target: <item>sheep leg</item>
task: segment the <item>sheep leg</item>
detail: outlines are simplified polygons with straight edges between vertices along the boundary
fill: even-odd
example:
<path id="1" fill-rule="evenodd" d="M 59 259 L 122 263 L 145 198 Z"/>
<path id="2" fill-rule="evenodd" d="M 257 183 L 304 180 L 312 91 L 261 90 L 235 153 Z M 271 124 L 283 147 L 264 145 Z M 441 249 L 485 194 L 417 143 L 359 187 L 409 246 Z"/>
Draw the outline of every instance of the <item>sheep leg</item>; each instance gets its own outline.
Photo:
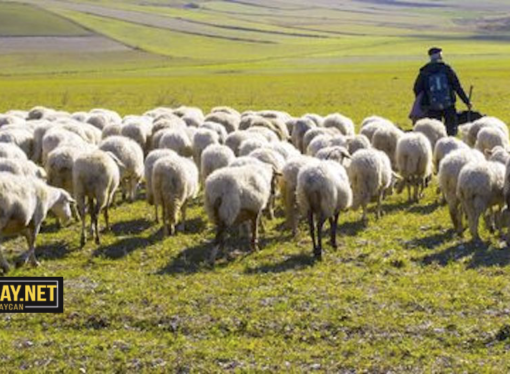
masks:
<path id="1" fill-rule="evenodd" d="M 158 204 L 154 203 L 155 215 L 155 223 L 158 224 L 159 224 L 158 209 Z"/>
<path id="2" fill-rule="evenodd" d="M 271 194 L 268 204 L 268 217 L 271 221 L 272 220 L 275 218 L 274 208 L 275 204 L 275 198 L 273 194 Z"/>
<path id="3" fill-rule="evenodd" d="M 332 247 L 336 250 L 338 248 L 336 239 L 337 227 L 338 223 L 339 213 L 336 213 L 334 216 L 329 219 L 330 227 L 330 231 L 331 239 L 330 243 Z"/>
<path id="4" fill-rule="evenodd" d="M 322 214 L 320 214 L 317 223 L 317 239 L 318 245 L 316 249 L 314 251 L 314 255 L 317 260 L 321 260 L 322 258 L 322 232 L 325 219 Z"/>
<path id="5" fill-rule="evenodd" d="M 252 233 L 251 238 L 251 251 L 255 252 L 259 250 L 258 245 L 258 223 L 260 218 L 260 214 L 256 214 L 251 220 L 251 229 Z"/>
<path id="6" fill-rule="evenodd" d="M 468 215 L 469 226 L 472 237 L 473 240 L 476 241 L 480 239 L 478 231 L 479 219 L 479 214 L 473 213 L 469 214 Z"/>
<path id="7" fill-rule="evenodd" d="M 217 254 L 218 254 L 219 250 L 223 251 L 224 243 L 224 236 L 225 228 L 221 223 L 217 228 L 216 236 L 214 241 L 214 245 L 210 258 L 210 262 L 211 266 L 214 266 Z"/>
<path id="8" fill-rule="evenodd" d="M 138 186 L 138 182 L 135 177 L 131 177 L 129 181 L 130 183 L 130 201 L 131 203 L 135 201 L 136 197 L 137 188 Z"/>
<path id="9" fill-rule="evenodd" d="M 103 213 L 106 227 L 107 232 L 108 231 L 110 231 L 109 216 L 108 208 L 109 210 L 108 204 L 107 204 L 104 209 Z"/>
<path id="10" fill-rule="evenodd" d="M 25 263 L 29 262 L 32 266 L 36 267 L 40 265 L 40 263 L 36 260 L 35 253 L 35 241 L 40 229 L 40 225 L 38 225 L 33 228 L 33 230 L 28 230 L 27 233 L 26 237 L 28 244 L 29 249 L 25 256 Z"/>
<path id="11" fill-rule="evenodd" d="M 382 209 L 382 202 L 384 195 L 384 190 L 381 190 L 378 195 L 377 205 L 376 218 L 379 219 L 381 218 L 383 214 Z"/>
<path id="12" fill-rule="evenodd" d="M 184 232 L 186 229 L 186 215 L 187 205 L 187 201 L 185 201 L 182 206 L 181 209 L 181 217 L 180 230 L 182 230 Z"/>
<path id="13" fill-rule="evenodd" d="M 95 236 L 95 241 L 96 245 L 100 245 L 100 237 L 98 219 L 100 212 L 101 208 L 100 201 L 96 201 L 96 203 L 93 210 L 91 211 L 93 224 Z"/>
<path id="14" fill-rule="evenodd" d="M 308 221 L 310 234 L 312 241 L 313 249 L 314 254 L 316 251 L 317 245 L 316 247 L 315 233 L 315 229 L 313 213 L 311 211 L 309 212 Z"/>
<path id="15" fill-rule="evenodd" d="M 362 224 L 366 226 L 368 224 L 367 211 L 367 205 L 366 201 L 363 201 L 362 206 Z"/>
<path id="16" fill-rule="evenodd" d="M 167 212 L 167 208 L 165 203 L 163 201 L 162 206 L 162 211 L 163 235 L 166 237 L 170 235 L 168 225 Z"/>
<path id="17" fill-rule="evenodd" d="M 82 249 L 85 245 L 87 239 L 86 234 L 86 208 L 85 203 L 83 199 L 77 199 L 77 204 L 82 226 L 81 229 L 81 233 L 80 246 Z"/>
<path id="18" fill-rule="evenodd" d="M 411 185 L 409 181 L 406 181 L 406 185 L 408 194 L 408 202 L 411 202 L 412 201 L 411 194 Z"/>
<path id="19" fill-rule="evenodd" d="M 7 261 L 4 256 L 3 249 L 4 248 L 0 247 L 0 266 L 2 269 L 4 273 L 5 273 L 9 272 L 10 268 L 10 266 L 8 262 Z"/>

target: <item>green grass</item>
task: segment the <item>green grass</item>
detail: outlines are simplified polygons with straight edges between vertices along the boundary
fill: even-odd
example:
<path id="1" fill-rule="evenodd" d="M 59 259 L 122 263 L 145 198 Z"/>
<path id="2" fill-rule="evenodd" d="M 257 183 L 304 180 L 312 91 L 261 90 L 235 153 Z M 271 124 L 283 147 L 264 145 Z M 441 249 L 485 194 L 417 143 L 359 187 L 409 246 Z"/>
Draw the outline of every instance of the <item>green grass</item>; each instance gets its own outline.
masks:
<path id="1" fill-rule="evenodd" d="M 0 36 L 77 36 L 90 34 L 91 33 L 78 25 L 56 15 L 41 8 L 28 5 L 2 2 L 0 6 Z"/>
<path id="2" fill-rule="evenodd" d="M 230 238 L 228 255 L 221 257 L 215 270 L 205 264 L 214 234 L 202 206 L 202 195 L 194 202 L 189 214 L 188 231 L 166 240 L 152 220 L 153 211 L 143 200 L 115 207 L 111 215 L 113 231 L 104 234 L 102 245 L 79 248 L 79 224 L 56 231 L 53 218 L 48 219 L 38 240 L 37 254 L 43 266 L 13 270 L 12 276 L 63 276 L 65 280 L 65 310 L 63 315 L 1 315 L 0 320 L 1 371 L 96 372 L 254 371 L 395 372 L 508 372 L 510 252 L 492 235 L 482 228 L 483 246 L 453 236 L 446 207 L 438 205 L 433 183 L 421 204 L 408 205 L 404 196 L 390 196 L 383 205 L 387 215 L 375 222 L 372 212 L 368 230 L 359 225 L 360 211 L 341 215 L 338 237 L 340 249 L 326 251 L 323 263 L 314 263 L 305 222 L 295 240 L 283 228 L 282 209 L 261 235 L 263 250 L 249 255 L 244 238 Z M 450 23 L 455 14 L 473 19 L 478 13 L 463 7 L 462 12 L 407 9 L 388 16 L 388 8 L 359 3 L 348 11 L 267 9 L 223 2 L 200 2 L 206 8 L 197 12 L 179 8 L 140 6 L 138 2 L 98 1 L 80 2 L 167 16 L 269 31 L 318 29 L 330 39 L 274 36 L 274 46 L 202 37 L 88 14 L 52 4 L 51 10 L 90 29 L 136 48 L 132 51 L 89 54 L 80 53 L 0 55 L 0 112 L 42 105 L 72 112 L 105 106 L 124 115 L 141 113 L 158 106 L 195 105 L 207 112 L 214 106 L 229 105 L 239 109 L 279 109 L 293 114 L 342 112 L 358 122 L 372 114 L 384 115 L 405 128 L 411 127 L 407 116 L 412 100 L 412 84 L 429 45 L 440 43 L 466 88 L 475 84 L 474 108 L 510 123 L 509 79 L 510 49 L 505 42 L 475 39 L 472 23 L 460 28 Z M 20 237 L 4 243 L 6 256 L 13 263 L 27 246 Z M 440 14 L 439 31 L 419 33 L 405 25 L 420 27 Z M 186 1 L 154 1 L 150 4 L 183 5 Z M 269 34 L 252 31 L 249 37 L 266 39 Z M 42 10 L 32 18 L 43 20 L 49 13 Z M 359 33 L 364 36 L 339 36 L 336 32 Z M 15 5 L 1 2 L 0 14 L 6 9 Z M 384 13 L 385 24 L 372 23 Z M 352 12 L 373 7 L 370 14 Z M 33 31 L 25 24 L 19 30 Z M 455 0 L 452 5 L 469 4 Z M 265 14 L 254 18 L 253 12 Z"/>

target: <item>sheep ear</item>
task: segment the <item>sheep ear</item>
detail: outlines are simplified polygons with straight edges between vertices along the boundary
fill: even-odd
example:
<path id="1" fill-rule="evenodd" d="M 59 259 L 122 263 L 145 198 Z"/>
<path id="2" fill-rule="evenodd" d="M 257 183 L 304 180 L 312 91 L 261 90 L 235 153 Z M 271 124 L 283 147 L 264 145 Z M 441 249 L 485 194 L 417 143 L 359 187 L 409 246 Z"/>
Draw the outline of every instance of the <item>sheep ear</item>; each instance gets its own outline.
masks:
<path id="1" fill-rule="evenodd" d="M 273 165 L 272 169 L 273 171 L 273 175 L 277 176 L 279 177 L 283 175 L 282 173 L 277 170 L 276 169 Z"/>
<path id="2" fill-rule="evenodd" d="M 486 158 L 488 158 L 493 154 L 493 150 L 491 149 L 485 149 L 484 152 L 484 156 L 485 154 Z"/>
<path id="3" fill-rule="evenodd" d="M 341 151 L 341 155 L 345 158 L 350 159 L 352 158 L 348 151 L 344 149 L 342 150 Z"/>

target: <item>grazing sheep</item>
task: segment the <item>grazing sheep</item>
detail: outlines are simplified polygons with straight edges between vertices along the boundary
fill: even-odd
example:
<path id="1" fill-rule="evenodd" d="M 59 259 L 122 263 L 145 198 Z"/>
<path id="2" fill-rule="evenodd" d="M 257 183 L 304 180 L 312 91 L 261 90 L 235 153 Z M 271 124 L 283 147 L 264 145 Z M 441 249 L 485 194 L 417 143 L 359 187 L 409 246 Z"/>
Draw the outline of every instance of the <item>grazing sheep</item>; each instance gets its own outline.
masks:
<path id="1" fill-rule="evenodd" d="M 408 192 L 408 200 L 411 201 L 411 189 L 414 188 L 413 198 L 415 202 L 419 201 L 420 195 L 424 189 L 427 181 L 432 176 L 432 153 L 431 144 L 427 137 L 420 132 L 406 133 L 398 140 L 396 152 L 396 163 L 403 180 L 398 183 L 399 187 L 397 192 L 401 192 L 406 185 Z"/>
<path id="2" fill-rule="evenodd" d="M 298 205 L 302 214 L 308 218 L 308 223 L 311 237 L 313 244 L 313 251 L 315 258 L 320 260 L 322 257 L 322 230 L 324 222 L 328 219 L 330 224 L 331 244 L 335 249 L 337 247 L 336 238 L 336 232 L 338 220 L 340 212 L 349 208 L 352 203 L 352 192 L 347 174 L 344 167 L 336 162 L 327 160 L 306 165 L 301 168 L 298 174 L 297 190 L 296 190 Z M 317 220 L 317 224 L 315 229 L 314 220 L 314 216 Z"/>
<path id="3" fill-rule="evenodd" d="M 447 134 L 445 125 L 440 121 L 435 119 L 425 118 L 417 121 L 413 129 L 416 132 L 420 132 L 424 134 L 430 142 L 432 150 L 434 149 L 436 144 L 439 139 L 444 138 L 448 136 Z"/>
<path id="4" fill-rule="evenodd" d="M 45 183 L 35 178 L 19 176 L 8 173 L 0 173 L 0 215 L 0 237 L 23 235 L 27 240 L 29 249 L 24 257 L 26 261 L 35 266 L 39 265 L 35 255 L 35 247 L 37 236 L 49 210 L 55 213 L 61 222 L 67 223 L 72 218 L 71 206 L 75 202 L 66 191 L 46 185 Z M 0 265 L 5 273 L 9 270 L 9 265 L 4 257 L 3 252 L 0 247 Z"/>
<path id="5" fill-rule="evenodd" d="M 353 121 L 349 118 L 341 114 L 337 113 L 333 113 L 324 118 L 323 125 L 326 128 L 335 128 L 343 135 L 347 136 L 351 136 L 355 135 L 355 130 Z"/>
<path id="6" fill-rule="evenodd" d="M 509 143 L 508 135 L 507 135 L 496 127 L 487 126 L 479 130 L 477 135 L 477 139 L 475 144 L 475 148 L 484 154 L 488 151 L 492 150 L 494 147 L 499 146 L 505 148 L 509 148 L 510 144 Z"/>
<path id="7" fill-rule="evenodd" d="M 485 152 L 486 156 L 488 155 L 489 156 L 488 160 L 490 161 L 499 162 L 505 166 L 510 158 L 510 156 L 509 149 L 504 148 L 500 146 L 495 146 L 492 150 L 488 151 Z"/>
<path id="8" fill-rule="evenodd" d="M 31 159 L 37 163 L 42 163 L 42 142 L 45 135 L 48 130 L 57 125 L 53 122 L 39 121 L 35 127 L 33 133 L 33 151 Z"/>
<path id="9" fill-rule="evenodd" d="M 214 144 L 207 147 L 202 154 L 200 168 L 200 176 L 203 183 L 205 183 L 205 181 L 210 174 L 216 170 L 228 166 L 236 157 L 232 150 L 228 146 L 218 144 Z"/>
<path id="10" fill-rule="evenodd" d="M 460 149 L 454 150 L 446 155 L 439 164 L 438 177 L 439 187 L 444 196 L 449 208 L 449 212 L 452 223 L 455 230 L 461 236 L 463 231 L 462 222 L 462 217 L 460 207 L 460 201 L 457 195 L 457 185 L 459 174 L 464 166 L 471 162 L 480 162 L 484 160 L 484 156 L 479 152 L 466 147 Z M 439 141 L 436 145 L 436 148 L 439 144 Z"/>
<path id="11" fill-rule="evenodd" d="M 163 130 L 162 135 L 159 142 L 159 148 L 171 149 L 181 156 L 184 157 L 193 157 L 193 148 L 192 143 L 186 132 L 181 130 Z"/>
<path id="12" fill-rule="evenodd" d="M 228 134 L 237 130 L 239 127 L 240 119 L 240 115 L 236 114 L 229 113 L 223 112 L 214 112 L 207 115 L 204 120 L 206 122 L 212 122 L 217 123 L 223 126 Z"/>
<path id="13" fill-rule="evenodd" d="M 471 162 L 464 166 L 459 174 L 457 186 L 457 196 L 461 203 L 463 211 L 466 213 L 468 219 L 469 227 L 473 240 L 480 240 L 478 231 L 479 219 L 489 208 L 492 212 L 492 206 L 496 206 L 500 212 L 503 207 L 504 203 L 505 166 L 497 162 L 484 161 Z M 493 214 L 485 216 L 487 225 L 491 230 L 493 226 L 491 222 Z"/>
<path id="14" fill-rule="evenodd" d="M 175 233 L 175 226 L 179 219 L 179 212 L 182 216 L 182 230 L 185 231 L 186 212 L 186 208 L 188 200 L 196 197 L 199 188 L 198 173 L 198 169 L 192 160 L 177 156 L 164 156 L 156 161 L 153 168 L 152 177 L 152 191 L 154 198 L 155 207 L 162 206 L 163 229 L 165 236 L 172 235 Z"/>
<path id="15" fill-rule="evenodd" d="M 306 153 L 311 142 L 317 137 L 325 135 L 330 136 L 328 137 L 333 138 L 335 136 L 339 135 L 338 130 L 335 129 L 337 128 L 325 128 L 319 127 L 321 128 L 315 128 L 311 129 L 304 134 L 302 144 L 303 149 L 304 153 Z"/>
<path id="16" fill-rule="evenodd" d="M 16 145 L 15 144 L 7 143 L 0 143 L 0 158 L 18 159 L 27 160 L 28 160 L 27 156 L 23 151 L 23 150 Z"/>
<path id="17" fill-rule="evenodd" d="M 198 129 L 193 138 L 193 157 L 196 165 L 201 165 L 201 157 L 204 150 L 209 146 L 215 144 L 219 144 L 219 135 L 215 132 L 209 129 L 205 128 Z M 237 133 L 236 131 L 230 135 Z"/>
<path id="18" fill-rule="evenodd" d="M 319 127 L 323 127 L 324 118 L 321 116 L 317 114 L 313 113 L 307 113 L 300 118 L 302 119 L 311 120 L 314 124 L 315 126 Z"/>
<path id="19" fill-rule="evenodd" d="M 0 172 L 6 172 L 17 175 L 29 177 L 38 178 L 44 180 L 47 176 L 45 170 L 38 166 L 36 164 L 29 160 L 0 158 Z"/>
<path id="20" fill-rule="evenodd" d="M 100 150 L 113 153 L 121 162 L 124 166 L 121 172 L 121 182 L 123 197 L 123 199 L 128 192 L 130 202 L 133 202 L 136 197 L 136 191 L 139 183 L 143 177 L 144 173 L 144 164 L 143 151 L 137 143 L 130 139 L 120 136 L 112 136 L 102 141 L 99 146 Z"/>
<path id="21" fill-rule="evenodd" d="M 49 153 L 58 147 L 66 145 L 71 146 L 78 148 L 86 147 L 87 143 L 79 136 L 74 133 L 58 127 L 53 127 L 46 132 L 42 140 L 42 164 L 45 165 L 46 164 Z"/>
<path id="22" fill-rule="evenodd" d="M 438 140 L 434 149 L 433 157 L 434 171 L 436 174 L 439 171 L 440 163 L 444 157 L 446 157 L 449 153 L 454 151 L 458 149 L 468 149 L 469 147 L 463 142 L 454 137 L 450 136 L 448 137 L 442 138 Z"/>
<path id="23" fill-rule="evenodd" d="M 93 147 L 82 148 L 70 146 L 62 146 L 58 147 L 48 154 L 47 161 L 45 165 L 45 169 L 47 174 L 47 181 L 50 185 L 64 189 L 72 195 L 74 195 L 73 182 L 73 168 L 75 159 L 80 155 L 85 152 L 93 150 Z"/>
<path id="24" fill-rule="evenodd" d="M 28 120 L 39 120 L 50 115 L 54 113 L 54 110 L 52 109 L 41 106 L 36 106 L 29 110 L 27 117 Z"/>
<path id="25" fill-rule="evenodd" d="M 396 127 L 392 122 L 384 118 L 373 116 L 368 118 L 364 120 L 361 126 L 360 133 L 361 135 L 365 135 L 371 143 L 374 135 L 378 130 L 383 129 L 395 129 Z"/>
<path id="26" fill-rule="evenodd" d="M 317 152 L 321 150 L 330 146 L 332 137 L 328 134 L 323 134 L 321 135 L 315 136 L 312 141 L 308 144 L 306 151 L 306 154 L 311 156 L 315 156 Z"/>
<path id="27" fill-rule="evenodd" d="M 371 144 L 369 139 L 364 135 L 362 134 L 358 134 L 360 135 L 356 135 L 353 137 L 348 137 L 347 140 L 347 146 L 349 154 L 353 155 L 353 154 L 359 150 L 364 149 L 369 149 L 371 148 Z"/>
<path id="28" fill-rule="evenodd" d="M 109 216 L 108 211 L 120 182 L 120 175 L 124 168 L 124 166 L 114 153 L 100 150 L 93 151 L 79 155 L 75 160 L 73 168 L 73 184 L 75 197 L 79 214 L 82 222 L 81 237 L 80 243 L 82 248 L 86 242 L 86 199 L 88 199 L 89 211 L 96 244 L 100 245 L 100 239 L 98 223 L 98 216 L 103 209 L 104 213 L 104 218 L 107 230 L 109 230 Z"/>
<path id="29" fill-rule="evenodd" d="M 217 106 L 211 109 L 211 113 L 216 113 L 220 112 L 225 113 L 239 117 L 242 115 L 236 110 L 228 106 Z"/>
<path id="30" fill-rule="evenodd" d="M 314 155 L 316 159 L 323 160 L 330 160 L 335 161 L 342 165 L 347 167 L 350 163 L 351 156 L 346 148 L 341 146 L 331 146 L 322 149 Z"/>
<path id="31" fill-rule="evenodd" d="M 272 168 L 268 165 L 261 165 L 252 164 L 243 166 L 223 168 L 214 172 L 207 178 L 205 186 L 205 208 L 209 218 L 216 226 L 216 235 L 210 261 L 213 266 L 218 252 L 224 248 L 224 238 L 226 230 L 234 224 L 239 224 L 250 220 L 252 233 L 250 246 L 252 251 L 258 250 L 258 227 L 262 211 L 264 210 L 270 198 L 273 175 Z"/>
<path id="32" fill-rule="evenodd" d="M 361 206 L 363 210 L 362 221 L 364 224 L 368 224 L 367 207 L 373 197 L 377 198 L 377 211 L 376 216 L 379 220 L 382 214 L 381 205 L 385 191 L 391 187 L 392 179 L 392 171 L 390 159 L 384 152 L 373 149 L 365 149 L 357 151 L 352 157 L 350 165 L 348 169 L 348 173 L 353 193 L 353 198 L 352 209 L 356 210 Z"/>
<path id="33" fill-rule="evenodd" d="M 289 143 L 284 141 L 279 142 L 270 143 L 267 147 L 277 152 L 286 160 L 292 157 L 295 157 L 300 155 L 300 153 L 293 145 Z"/>
<path id="34" fill-rule="evenodd" d="M 509 134 L 507 125 L 502 121 L 497 118 L 493 117 L 482 117 L 474 122 L 463 125 L 459 127 L 462 134 L 462 138 L 470 147 L 474 147 L 478 136 L 478 132 L 485 127 L 492 127 L 496 128 L 500 130 L 504 133 L 507 139 Z"/>
<path id="35" fill-rule="evenodd" d="M 396 148 L 398 141 L 404 132 L 396 127 L 387 126 L 389 127 L 382 127 L 376 130 L 373 135 L 371 141 L 372 147 L 379 150 L 384 152 L 389 158 L 393 169 L 396 169 Z"/>
<path id="36" fill-rule="evenodd" d="M 263 136 L 257 134 L 249 133 L 245 131 L 239 130 L 229 133 L 226 139 L 224 144 L 230 148 L 234 153 L 237 156 L 239 156 L 240 147 L 242 142 L 249 139 L 252 139 L 254 135 L 257 135 L 257 137 L 263 138 Z"/>
<path id="37" fill-rule="evenodd" d="M 303 139 L 306 133 L 313 128 L 318 127 L 312 119 L 306 118 L 295 120 L 291 134 L 292 143 L 301 153 L 305 153 L 306 149 L 303 142 Z"/>
<path id="38" fill-rule="evenodd" d="M 239 156 L 247 156 L 252 152 L 257 149 L 266 147 L 268 144 L 267 140 L 265 138 L 261 138 L 255 137 L 256 138 L 246 140 L 241 143 L 239 150 Z"/>
<path id="39" fill-rule="evenodd" d="M 198 128 L 201 129 L 208 129 L 213 131 L 217 133 L 219 137 L 219 143 L 224 144 L 228 134 L 225 128 L 220 124 L 213 122 L 205 122 Z"/>
<path id="40" fill-rule="evenodd" d="M 252 133 L 262 135 L 269 142 L 277 142 L 280 140 L 276 134 L 271 130 L 270 129 L 258 126 L 254 126 L 246 130 L 248 133 Z"/>
<path id="41" fill-rule="evenodd" d="M 131 120 L 123 125 L 121 129 L 121 135 L 131 139 L 135 141 L 141 147 L 145 155 L 149 150 L 149 143 L 152 127 L 150 123 L 148 123 L 142 119 L 136 120 Z"/>
<path id="42" fill-rule="evenodd" d="M 110 123 L 112 124 L 107 124 L 102 130 L 102 138 L 103 140 L 109 137 L 114 136 L 120 136 L 122 132 L 122 125 L 119 123 Z"/>
<path id="43" fill-rule="evenodd" d="M 318 160 L 312 157 L 300 155 L 289 160 L 282 169 L 282 176 L 280 180 L 280 188 L 285 211 L 287 227 L 291 229 L 294 237 L 298 234 L 298 225 L 299 211 L 296 198 L 297 182 L 297 177 L 300 169 L 306 165 L 313 163 L 318 163 Z"/>
<path id="44" fill-rule="evenodd" d="M 20 128 L 0 128 L 0 143 L 11 143 L 17 145 L 26 154 L 28 158 L 31 158 L 33 154 L 33 142 L 34 140 L 33 133 L 27 129 L 19 127 Z"/>

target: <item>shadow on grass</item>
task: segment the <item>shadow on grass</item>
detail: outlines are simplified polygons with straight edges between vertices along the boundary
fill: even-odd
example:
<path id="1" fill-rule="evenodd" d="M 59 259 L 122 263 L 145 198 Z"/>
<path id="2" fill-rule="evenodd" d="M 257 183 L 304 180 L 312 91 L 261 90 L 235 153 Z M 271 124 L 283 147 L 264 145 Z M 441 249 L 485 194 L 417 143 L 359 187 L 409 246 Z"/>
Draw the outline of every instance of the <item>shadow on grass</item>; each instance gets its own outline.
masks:
<path id="1" fill-rule="evenodd" d="M 150 246 L 163 239 L 163 234 L 161 229 L 156 232 L 148 237 L 130 237 L 123 239 L 119 240 L 112 244 L 107 246 L 102 246 L 96 249 L 93 253 L 93 257 L 105 257 L 111 259 L 119 259 L 124 257 L 137 250 Z"/>
<path id="2" fill-rule="evenodd" d="M 444 232 L 437 233 L 427 236 L 411 240 L 406 242 L 405 245 L 411 248 L 416 247 L 420 247 L 429 249 L 433 249 L 439 246 L 445 242 L 454 238 L 455 236 L 455 230 L 451 229 Z"/>
<path id="3" fill-rule="evenodd" d="M 247 268 L 245 271 L 246 274 L 274 273 L 280 273 L 284 272 L 304 269 L 310 267 L 314 265 L 316 261 L 311 252 L 309 253 L 303 253 L 294 255 L 287 258 L 283 261 L 275 264 L 264 264 L 255 268 Z"/>
<path id="4" fill-rule="evenodd" d="M 44 245 L 40 245 L 36 247 L 35 254 L 38 259 L 47 260 L 53 260 L 62 259 L 68 256 L 72 251 L 68 243 L 64 241 L 60 241 L 55 243 Z"/>
<path id="5" fill-rule="evenodd" d="M 467 269 L 475 269 L 483 267 L 504 267 L 510 264 L 510 251 L 508 247 L 502 249 L 494 248 L 490 242 L 472 241 L 461 244 L 457 244 L 437 253 L 425 256 L 421 259 L 421 263 L 425 265 L 437 264 L 441 266 L 446 266 L 452 262 L 461 260 L 465 258 L 470 257 L 466 264 Z M 463 246 L 463 248 L 459 248 L 459 246 Z"/>
<path id="6" fill-rule="evenodd" d="M 382 211 L 384 215 L 390 214 L 394 212 L 398 212 L 405 211 L 407 208 L 412 207 L 413 203 L 409 202 L 406 199 L 405 201 L 390 203 L 389 204 L 384 202 L 382 204 Z"/>
<path id="7" fill-rule="evenodd" d="M 126 221 L 115 223 L 111 226 L 111 231 L 115 236 L 119 236 L 129 234 L 135 235 L 141 233 L 149 228 L 153 225 L 153 222 L 143 218 L 133 220 L 129 221 Z"/>
<path id="8" fill-rule="evenodd" d="M 358 220 L 354 221 L 345 222 L 341 224 L 338 225 L 337 230 L 337 235 L 346 236 L 355 236 L 363 231 L 368 228 L 367 227 L 359 218 Z M 327 234 L 325 235 L 329 235 L 329 222 L 327 225 Z M 326 238 L 329 236 L 323 236 Z"/>
<path id="9" fill-rule="evenodd" d="M 409 211 L 407 212 L 420 214 L 427 215 L 432 213 L 442 205 L 437 201 L 436 201 L 426 205 L 415 205 L 411 206 L 408 210 Z"/>

